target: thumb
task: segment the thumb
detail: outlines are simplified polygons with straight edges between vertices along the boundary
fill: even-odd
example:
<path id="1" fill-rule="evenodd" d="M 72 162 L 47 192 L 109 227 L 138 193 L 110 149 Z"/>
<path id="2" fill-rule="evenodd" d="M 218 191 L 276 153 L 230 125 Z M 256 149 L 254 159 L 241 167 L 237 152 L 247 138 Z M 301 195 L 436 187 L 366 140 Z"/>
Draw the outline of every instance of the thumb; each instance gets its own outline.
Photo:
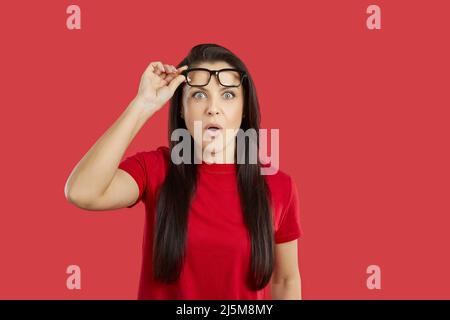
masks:
<path id="1" fill-rule="evenodd" d="M 179 75 L 171 81 L 168 85 L 169 89 L 170 87 L 171 92 L 175 92 L 176 88 L 183 82 L 187 80 L 186 79 L 184 75 Z"/>

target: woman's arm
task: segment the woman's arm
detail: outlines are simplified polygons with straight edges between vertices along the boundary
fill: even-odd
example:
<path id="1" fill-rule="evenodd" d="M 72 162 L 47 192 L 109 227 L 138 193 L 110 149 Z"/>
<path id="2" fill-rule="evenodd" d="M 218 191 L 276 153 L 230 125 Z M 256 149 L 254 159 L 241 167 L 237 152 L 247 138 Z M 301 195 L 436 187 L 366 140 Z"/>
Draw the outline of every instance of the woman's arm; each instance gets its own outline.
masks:
<path id="1" fill-rule="evenodd" d="M 118 119 L 113 124 L 95 143 L 73 169 L 66 182 L 65 189 L 65 196 L 70 202 L 87 209 L 91 206 L 97 209 L 101 207 L 111 207 L 107 200 L 114 198 L 110 196 L 104 196 L 110 184 L 118 190 L 109 190 L 111 195 L 115 198 L 119 195 L 128 199 L 120 199 L 119 203 L 130 203 L 138 188 L 130 189 L 129 184 L 132 179 L 123 177 L 123 175 L 116 175 L 122 157 L 132 140 L 148 119 L 171 98 L 176 88 L 185 80 L 184 76 L 179 74 L 185 67 L 177 69 L 173 66 L 152 61 L 142 75 L 138 93 Z M 130 190 L 130 192 L 121 192 L 124 190 Z M 116 183 L 111 183 L 114 178 Z"/>
<path id="2" fill-rule="evenodd" d="M 121 115 L 113 124 L 95 143 L 73 169 L 67 180 L 65 187 L 65 197 L 72 203 L 85 208 L 92 202 L 100 197 L 106 190 L 113 178 L 124 153 L 135 136 L 145 122 L 152 115 L 141 110 L 139 106 L 134 99 Z"/>
<path id="3" fill-rule="evenodd" d="M 295 240 L 275 245 L 275 265 L 272 280 L 271 290 L 272 300 L 301 300 L 301 279 L 298 267 L 298 262 L 297 239 Z"/>

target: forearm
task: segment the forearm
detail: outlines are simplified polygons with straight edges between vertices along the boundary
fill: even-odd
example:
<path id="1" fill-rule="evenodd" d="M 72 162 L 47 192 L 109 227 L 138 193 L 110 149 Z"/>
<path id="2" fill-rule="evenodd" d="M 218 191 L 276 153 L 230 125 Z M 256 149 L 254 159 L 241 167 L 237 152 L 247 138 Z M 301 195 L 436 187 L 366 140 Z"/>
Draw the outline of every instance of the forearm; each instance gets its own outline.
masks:
<path id="1" fill-rule="evenodd" d="M 292 279 L 277 281 L 272 282 L 271 289 L 272 300 L 301 300 L 301 281 L 300 276 Z"/>
<path id="2" fill-rule="evenodd" d="M 66 183 L 65 190 L 66 197 L 72 200 L 86 203 L 103 194 L 109 185 L 127 148 L 137 133 L 152 114 L 147 114 L 133 99 L 126 109 L 120 116 L 95 143 L 78 163 L 72 171 Z"/>

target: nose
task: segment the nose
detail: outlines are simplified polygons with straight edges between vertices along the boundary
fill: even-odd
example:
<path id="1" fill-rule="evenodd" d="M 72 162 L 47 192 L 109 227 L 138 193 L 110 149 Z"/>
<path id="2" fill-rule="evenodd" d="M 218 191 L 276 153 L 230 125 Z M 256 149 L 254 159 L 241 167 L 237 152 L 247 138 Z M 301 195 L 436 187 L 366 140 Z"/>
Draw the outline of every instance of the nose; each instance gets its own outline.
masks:
<path id="1" fill-rule="evenodd" d="M 208 106 L 206 110 L 208 115 L 214 115 L 219 114 L 220 111 L 219 106 L 219 97 L 216 96 L 218 95 L 212 94 L 210 99 L 208 99 Z M 214 90 L 219 91 L 219 90 L 221 86 L 219 82 L 217 80 L 215 76 L 211 76 L 210 82 L 208 86 Z"/>
<path id="2" fill-rule="evenodd" d="M 207 110 L 206 110 L 208 115 L 214 115 L 219 114 L 219 110 L 217 106 L 217 103 L 215 98 L 211 98 L 208 104 Z"/>

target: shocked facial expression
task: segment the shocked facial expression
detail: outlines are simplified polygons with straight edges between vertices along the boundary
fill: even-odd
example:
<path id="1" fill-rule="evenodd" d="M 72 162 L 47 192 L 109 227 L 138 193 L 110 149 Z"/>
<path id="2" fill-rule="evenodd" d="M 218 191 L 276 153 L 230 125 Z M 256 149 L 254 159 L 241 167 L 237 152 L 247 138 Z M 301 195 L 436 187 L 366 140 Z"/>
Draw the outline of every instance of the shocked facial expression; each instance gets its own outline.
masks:
<path id="1" fill-rule="evenodd" d="M 227 87 L 222 85 L 219 81 L 216 76 L 212 74 L 207 85 L 200 87 L 195 87 L 191 86 L 186 83 L 183 89 L 183 94 L 181 112 L 187 128 L 197 145 L 202 147 L 203 156 L 207 154 L 216 158 L 217 162 L 229 162 L 234 159 L 235 141 L 236 134 L 241 125 L 244 106 L 244 93 L 242 84 L 238 87 Z M 234 67 L 225 62 L 220 61 L 218 62 L 205 62 L 189 67 L 204 68 L 211 70 L 217 70 Z M 225 76 L 221 77 L 221 81 L 225 80 Z"/>

